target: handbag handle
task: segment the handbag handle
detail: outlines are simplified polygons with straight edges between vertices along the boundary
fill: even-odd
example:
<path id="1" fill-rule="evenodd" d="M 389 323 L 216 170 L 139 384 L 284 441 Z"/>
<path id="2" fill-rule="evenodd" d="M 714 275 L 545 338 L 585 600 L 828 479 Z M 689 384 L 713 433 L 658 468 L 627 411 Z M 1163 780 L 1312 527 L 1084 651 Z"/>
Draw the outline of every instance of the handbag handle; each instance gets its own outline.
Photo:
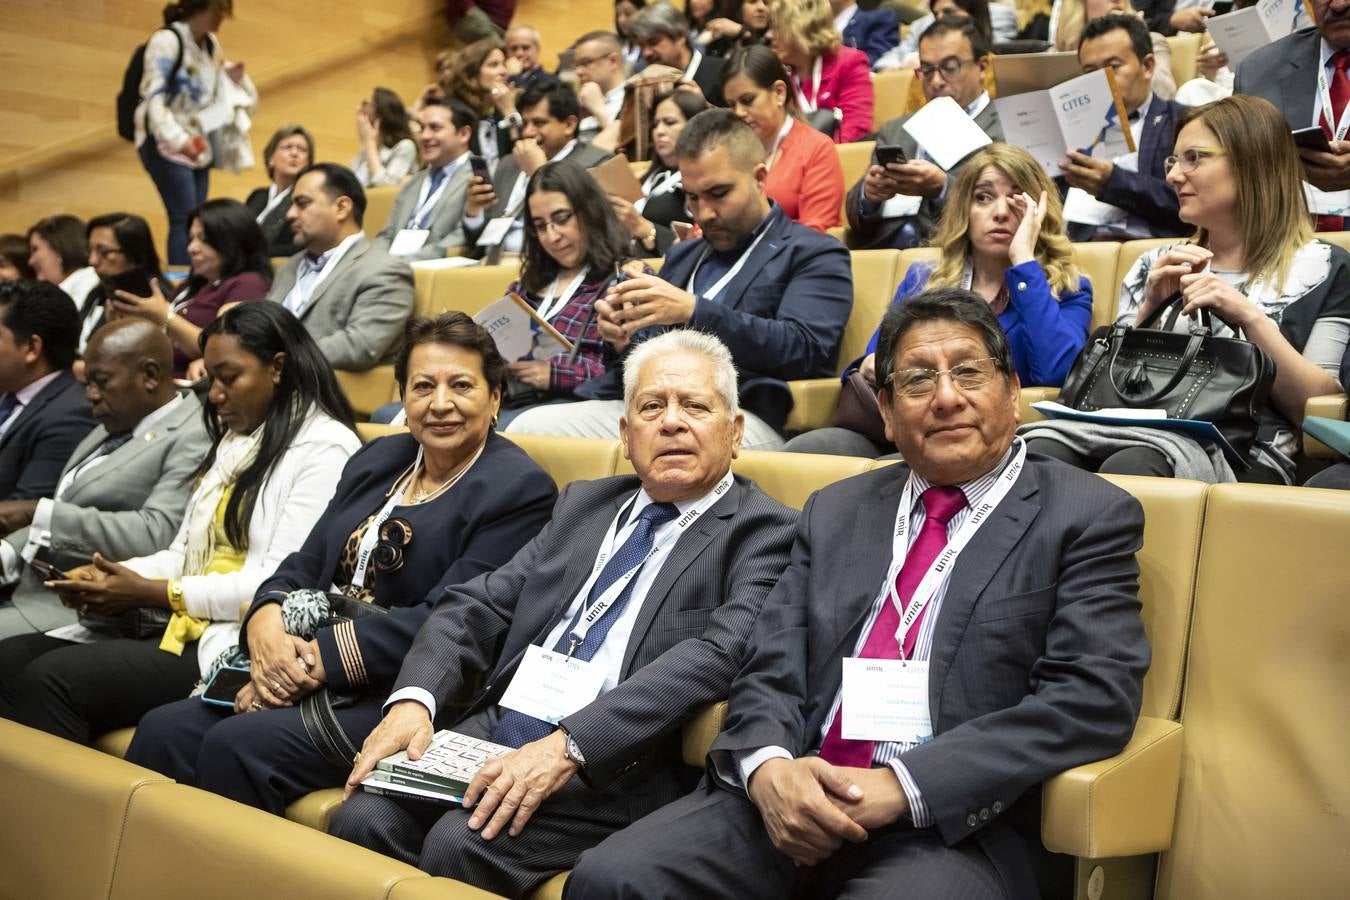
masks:
<path id="1" fill-rule="evenodd" d="M 1141 407 L 1154 403 L 1172 391 L 1188 373 L 1190 368 L 1210 334 L 1210 321 L 1208 311 L 1201 308 L 1203 327 L 1191 333 L 1185 352 L 1171 378 L 1158 390 L 1135 400 L 1131 404 Z M 1182 296 L 1178 292 L 1156 308 L 1135 327 L 1144 329 L 1155 322 L 1165 308 L 1174 307 L 1173 313 L 1165 327 L 1170 331 L 1180 313 Z M 1117 395 L 1123 399 L 1127 396 L 1116 382 L 1116 363 L 1124 340 L 1116 340 L 1107 369 L 1108 377 Z"/>

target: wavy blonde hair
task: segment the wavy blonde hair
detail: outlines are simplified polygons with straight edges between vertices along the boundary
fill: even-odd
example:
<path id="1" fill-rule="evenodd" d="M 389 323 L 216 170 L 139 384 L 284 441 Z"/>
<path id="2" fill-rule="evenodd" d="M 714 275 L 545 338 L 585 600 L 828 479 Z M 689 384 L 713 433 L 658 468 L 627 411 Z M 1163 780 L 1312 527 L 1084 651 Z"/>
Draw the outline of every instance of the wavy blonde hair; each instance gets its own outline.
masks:
<path id="1" fill-rule="evenodd" d="M 1080 278 L 1071 243 L 1066 236 L 1062 207 L 1056 187 L 1036 160 L 1025 149 L 1002 143 L 995 143 L 979 151 L 964 164 L 949 193 L 931 243 L 942 251 L 941 259 L 929 279 L 929 287 L 960 286 L 964 276 L 965 264 L 972 252 L 969 236 L 970 211 L 977 182 L 986 167 L 992 166 L 1008 178 L 1018 191 L 1038 197 L 1043 190 L 1046 194 L 1048 206 L 1035 247 L 1035 256 L 1056 296 L 1079 290 Z"/>
<path id="2" fill-rule="evenodd" d="M 772 28 L 775 32 L 808 53 L 814 58 L 836 50 L 842 45 L 842 37 L 834 25 L 834 15 L 828 0 L 771 0 Z"/>

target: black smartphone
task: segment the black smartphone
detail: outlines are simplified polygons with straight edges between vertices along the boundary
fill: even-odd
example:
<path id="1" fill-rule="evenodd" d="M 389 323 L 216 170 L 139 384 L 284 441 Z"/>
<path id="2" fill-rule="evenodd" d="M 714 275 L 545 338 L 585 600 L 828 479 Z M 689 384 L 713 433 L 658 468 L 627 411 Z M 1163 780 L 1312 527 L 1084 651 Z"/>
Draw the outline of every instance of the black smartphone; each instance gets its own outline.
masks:
<path id="1" fill-rule="evenodd" d="M 151 283 L 148 275 L 137 266 L 120 273 L 108 277 L 103 280 L 110 290 L 120 290 L 139 297 L 149 297 L 152 293 Z"/>
<path id="2" fill-rule="evenodd" d="M 202 702 L 233 708 L 237 694 L 251 679 L 250 669 L 225 666 L 218 669 L 201 695 Z"/>
<path id="3" fill-rule="evenodd" d="M 891 164 L 902 164 L 908 161 L 907 157 L 903 149 L 897 145 L 891 145 L 877 144 L 875 148 L 875 152 L 878 164 L 884 166 Z"/>
<path id="4" fill-rule="evenodd" d="M 1209 5 L 1216 16 L 1226 14 L 1232 11 L 1234 7 L 1234 0 L 1211 0 Z"/>
<path id="5" fill-rule="evenodd" d="M 486 183 L 491 183 L 490 173 L 487 161 L 484 157 L 477 155 L 471 155 L 469 160 L 472 174 L 480 178 Z"/>
<path id="6" fill-rule="evenodd" d="M 1296 145 L 1300 148 L 1324 152 L 1333 152 L 1323 129 L 1319 126 L 1312 126 L 1305 128 L 1293 130 L 1292 134 Z"/>
<path id="7" fill-rule="evenodd" d="M 70 577 L 67 573 L 47 562 L 39 559 L 34 559 L 29 561 L 29 565 L 38 573 L 42 581 L 63 580 Z"/>

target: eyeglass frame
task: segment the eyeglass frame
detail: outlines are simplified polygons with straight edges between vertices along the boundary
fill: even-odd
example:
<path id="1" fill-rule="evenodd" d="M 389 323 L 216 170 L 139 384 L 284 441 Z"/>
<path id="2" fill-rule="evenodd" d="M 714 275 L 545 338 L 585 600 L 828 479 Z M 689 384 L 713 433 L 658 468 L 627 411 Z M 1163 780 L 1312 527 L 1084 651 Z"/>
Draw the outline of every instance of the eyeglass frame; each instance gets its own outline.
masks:
<path id="1" fill-rule="evenodd" d="M 1195 146 L 1187 149 L 1183 154 L 1170 156 L 1164 159 L 1164 175 L 1169 174 L 1174 167 L 1180 165 L 1182 172 L 1188 174 L 1195 171 L 1203 161 L 1228 154 L 1228 151 L 1220 147 L 1202 146 Z M 1183 165 L 1187 153 L 1195 156 L 1194 162 Z"/>
<path id="2" fill-rule="evenodd" d="M 936 393 L 938 385 L 943 375 L 951 377 L 953 385 L 963 393 L 978 390 L 984 387 L 987 381 L 975 386 L 968 387 L 961 385 L 954 373 L 963 366 L 973 366 L 978 363 L 992 363 L 992 371 L 986 376 L 990 382 L 1001 371 L 998 358 L 992 356 L 963 361 L 947 369 L 940 370 L 924 367 L 910 367 L 893 371 L 887 378 L 887 384 L 891 391 L 906 399 L 924 399 Z M 896 382 L 896 377 L 904 373 L 929 373 L 932 378 L 932 390 L 916 394 L 907 394 Z M 982 376 L 987 374 L 977 368 L 976 373 Z"/>
<path id="3" fill-rule="evenodd" d="M 935 66 L 921 64 L 916 67 L 915 71 L 922 81 L 927 81 L 935 74 L 941 74 L 944 81 L 950 81 L 958 76 L 966 64 L 978 64 L 977 58 L 963 59 L 956 56 L 948 56 Z M 948 72 L 948 68 L 955 62 L 955 69 Z"/>
<path id="4" fill-rule="evenodd" d="M 545 219 L 530 219 L 529 228 L 539 237 L 546 235 L 550 226 L 560 231 L 571 223 L 578 216 L 574 208 L 567 210 L 557 210 Z"/>

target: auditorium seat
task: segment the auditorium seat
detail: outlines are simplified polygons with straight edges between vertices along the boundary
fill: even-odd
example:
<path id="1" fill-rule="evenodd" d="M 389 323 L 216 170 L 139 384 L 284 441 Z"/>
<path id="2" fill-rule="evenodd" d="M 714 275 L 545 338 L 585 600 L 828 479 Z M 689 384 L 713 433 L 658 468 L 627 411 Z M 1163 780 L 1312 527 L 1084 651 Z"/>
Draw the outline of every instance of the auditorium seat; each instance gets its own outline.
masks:
<path id="1" fill-rule="evenodd" d="M 397 185 L 366 187 L 365 192 L 367 204 L 363 219 L 363 230 L 367 237 L 372 239 L 383 229 L 393 208 L 399 188 Z"/>
<path id="2" fill-rule="evenodd" d="M 123 758 L 135 732 L 135 727 L 127 727 L 108 732 L 92 740 L 93 746 L 100 751 L 119 758 Z"/>
<path id="3" fill-rule="evenodd" d="M 852 143 L 837 144 L 836 147 L 843 171 L 845 195 L 844 203 L 841 207 L 841 222 L 847 223 L 847 192 L 864 177 L 871 161 L 871 156 L 875 145 L 875 141 L 859 141 Z"/>
<path id="4" fill-rule="evenodd" d="M 618 441 L 590 438 L 572 438 L 561 441 L 553 437 L 523 433 L 512 433 L 503 435 L 519 446 L 554 479 L 560 489 L 572 481 L 604 478 L 614 474 L 620 451 Z"/>
<path id="5" fill-rule="evenodd" d="M 909 109 L 910 86 L 914 79 L 912 70 L 896 70 L 872 74 L 874 97 L 873 131 L 878 130 L 887 122 L 904 115 Z"/>
<path id="6" fill-rule="evenodd" d="M 382 406 L 399 398 L 394 377 L 394 367 L 390 365 L 382 365 L 363 372 L 336 370 L 335 374 L 338 382 L 354 411 L 359 419 L 368 419 L 373 412 Z"/>
<path id="7" fill-rule="evenodd" d="M 451 268 L 438 271 L 427 300 L 428 306 L 417 310 L 419 314 L 434 316 L 446 311 L 460 311 L 472 316 L 488 305 L 504 296 L 507 289 L 518 276 L 519 266 L 513 263 L 493 266 L 475 266 Z"/>
<path id="8" fill-rule="evenodd" d="M 1200 33 L 1179 33 L 1166 38 L 1171 51 L 1171 69 L 1175 83 L 1178 87 L 1198 76 L 1197 58 L 1200 46 L 1206 36 Z"/>

